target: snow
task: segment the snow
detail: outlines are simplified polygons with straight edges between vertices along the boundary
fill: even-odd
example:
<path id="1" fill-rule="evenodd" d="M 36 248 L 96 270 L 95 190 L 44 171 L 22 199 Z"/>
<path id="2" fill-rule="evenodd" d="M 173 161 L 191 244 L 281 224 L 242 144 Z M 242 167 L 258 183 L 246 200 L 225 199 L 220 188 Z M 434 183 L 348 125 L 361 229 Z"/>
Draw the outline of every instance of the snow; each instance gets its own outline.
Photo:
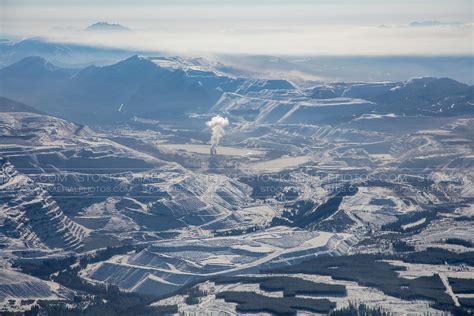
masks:
<path id="1" fill-rule="evenodd" d="M 423 218 L 419 220 L 408 224 L 402 225 L 402 229 L 405 230 L 409 228 L 415 227 L 420 225 L 426 222 L 426 218 Z"/>
<path id="2" fill-rule="evenodd" d="M 141 280 L 151 274 L 174 284 L 181 284 L 199 277 L 208 277 L 217 275 L 250 271 L 257 271 L 260 266 L 270 267 L 283 261 L 294 260 L 304 260 L 322 253 L 343 253 L 348 251 L 352 234 L 337 234 L 326 232 L 310 232 L 284 227 L 273 227 L 261 232 L 247 234 L 243 237 L 237 236 L 173 240 L 156 242 L 151 246 L 139 253 L 113 257 L 105 262 L 89 266 L 80 273 L 88 279 L 111 282 L 126 290 L 136 289 L 138 292 L 140 288 L 134 279 Z M 148 290 L 152 290 L 152 285 L 148 283 Z"/>
<path id="3" fill-rule="evenodd" d="M 237 258 L 240 256 L 236 255 L 218 255 L 214 256 L 211 256 L 200 262 L 201 264 L 206 265 L 225 265 L 232 266 L 232 260 L 233 258 Z"/>
<path id="4" fill-rule="evenodd" d="M 296 157 L 284 157 L 266 161 L 251 164 L 247 167 L 251 170 L 258 172 L 276 172 L 297 167 L 300 165 L 313 161 L 310 156 L 298 156 Z"/>
<path id="5" fill-rule="evenodd" d="M 259 205 L 261 206 L 256 206 L 244 208 L 238 210 L 233 213 L 238 219 L 237 225 L 241 225 L 241 227 L 246 225 L 253 226 L 264 226 L 270 223 L 274 216 L 278 213 L 268 205 Z"/>
<path id="6" fill-rule="evenodd" d="M 200 154 L 204 154 L 208 155 L 210 152 L 210 145 L 190 144 L 166 144 L 158 143 L 155 145 L 159 148 L 163 148 L 173 150 L 181 150 Z M 264 154 L 264 152 L 259 150 L 254 149 L 240 148 L 234 147 L 218 146 L 217 151 L 218 155 L 229 156 L 260 156 Z"/>
<path id="7" fill-rule="evenodd" d="M 456 238 L 474 242 L 474 228 L 471 221 L 459 221 L 452 217 L 445 217 L 431 222 L 419 233 L 410 237 L 407 241 L 415 245 L 418 250 L 422 250 L 431 247 L 440 247 L 451 251 L 462 252 L 470 251 L 472 249 L 457 245 L 445 244 L 444 240 L 451 238 Z M 465 214 L 463 209 L 457 211 L 459 216 Z"/>
<path id="8" fill-rule="evenodd" d="M 378 119 L 391 118 L 395 118 L 399 116 L 392 113 L 388 113 L 390 114 L 381 115 L 383 114 L 364 114 L 353 120 L 356 121 L 363 120 Z"/>
<path id="9" fill-rule="evenodd" d="M 375 227 L 380 227 L 385 224 L 396 220 L 396 215 L 418 211 L 419 207 L 404 200 L 398 197 L 397 193 L 388 188 L 359 186 L 356 195 L 344 197 L 340 207 L 347 215 L 361 227 L 366 227 L 369 225 Z"/>
<path id="10" fill-rule="evenodd" d="M 62 287 L 54 282 L 46 281 L 12 270 L 2 269 L 0 272 L 0 303 L 10 299 L 44 299 L 48 300 L 59 299 L 64 299 L 59 293 L 58 290 L 65 291 Z"/>

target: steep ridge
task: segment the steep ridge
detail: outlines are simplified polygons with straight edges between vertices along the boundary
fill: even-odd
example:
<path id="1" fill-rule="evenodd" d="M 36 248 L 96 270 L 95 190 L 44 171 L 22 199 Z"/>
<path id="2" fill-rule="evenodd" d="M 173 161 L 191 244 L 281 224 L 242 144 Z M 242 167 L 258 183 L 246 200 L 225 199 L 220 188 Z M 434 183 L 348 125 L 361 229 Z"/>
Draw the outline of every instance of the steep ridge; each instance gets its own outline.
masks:
<path id="1" fill-rule="evenodd" d="M 254 90 L 250 82 L 245 85 L 235 92 L 225 92 L 210 111 L 236 116 L 244 120 L 260 123 L 305 124 L 337 124 L 361 119 L 364 125 L 370 119 L 396 119 L 400 117 L 448 117 L 474 113 L 474 87 L 463 84 L 449 78 L 427 78 L 416 78 L 403 82 L 345 83 L 335 83 L 320 85 L 307 89 L 297 89 L 286 84 L 276 83 L 263 85 L 260 90 Z M 377 123 L 375 120 L 369 123 Z"/>
<path id="2" fill-rule="evenodd" d="M 0 301 L 15 299 L 60 299 L 61 297 L 58 292 L 63 291 L 65 292 L 65 289 L 52 282 L 46 281 L 30 276 L 29 275 L 8 269 L 3 269 L 0 272 Z"/>
<path id="3" fill-rule="evenodd" d="M 76 70 L 65 69 L 57 67 L 47 62 L 44 58 L 32 56 L 23 59 L 15 63 L 0 70 L 0 95 L 28 104 L 35 106 L 43 100 L 47 98 L 54 98 L 54 102 L 58 103 L 62 101 L 57 91 L 63 90 L 68 80 Z"/>
<path id="4" fill-rule="evenodd" d="M 474 87 L 463 84 L 448 78 L 440 78 L 424 77 L 422 78 L 413 78 L 395 87 L 384 93 L 368 96 L 368 99 L 378 104 L 377 111 L 384 113 L 392 113 L 404 115 L 451 116 L 474 112 Z"/>
<path id="5" fill-rule="evenodd" d="M 1 234 L 8 238 L 14 238 L 22 241 L 27 247 L 54 248 L 61 248 L 69 250 L 79 250 L 82 246 L 82 241 L 87 235 L 86 231 L 80 226 L 69 219 L 47 193 L 32 180 L 26 176 L 17 171 L 13 165 L 2 158 L 0 162 L 0 172 L 1 219 L 3 223 L 1 230 Z"/>
<path id="6" fill-rule="evenodd" d="M 0 97 L 0 112 L 26 112 L 40 114 L 45 114 L 41 112 L 32 107 L 27 105 L 4 97 Z"/>
<path id="7" fill-rule="evenodd" d="M 264 231 L 247 234 L 245 238 L 237 236 L 202 239 L 191 239 L 159 241 L 137 253 L 114 257 L 109 260 L 99 263 L 90 265 L 85 269 L 81 271 L 83 277 L 96 281 L 117 284 L 122 290 L 146 294 L 150 294 L 159 296 L 171 293 L 185 284 L 201 278 L 240 273 L 255 273 L 260 269 L 287 265 L 288 263 L 299 262 L 324 254 L 329 254 L 333 255 L 346 253 L 350 247 L 356 240 L 349 235 L 320 232 L 310 232 L 284 227 L 277 227 Z"/>

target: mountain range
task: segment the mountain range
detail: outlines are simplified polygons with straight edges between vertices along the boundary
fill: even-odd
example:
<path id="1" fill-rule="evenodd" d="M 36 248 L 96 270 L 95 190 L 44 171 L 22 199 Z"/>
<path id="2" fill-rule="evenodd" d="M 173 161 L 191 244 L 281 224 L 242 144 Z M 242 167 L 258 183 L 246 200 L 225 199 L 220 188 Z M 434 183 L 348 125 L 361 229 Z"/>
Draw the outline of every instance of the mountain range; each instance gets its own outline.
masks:
<path id="1" fill-rule="evenodd" d="M 164 121 L 171 119 L 177 114 L 183 118 L 193 113 L 204 114 L 210 111 L 236 114 L 262 122 L 313 123 L 323 120 L 332 121 L 351 120 L 366 114 L 396 115 L 455 116 L 473 112 L 473 87 L 447 78 L 415 78 L 404 82 L 382 83 L 332 83 L 311 88 L 299 88 L 288 80 L 241 78 L 222 71 L 222 67 L 213 68 L 203 60 L 194 60 L 194 64 L 170 57 L 157 59 L 134 56 L 109 66 L 91 66 L 81 69 L 60 68 L 39 57 L 28 57 L 0 70 L 1 85 L 0 90 L 1 95 L 32 105 L 41 110 L 85 123 L 104 121 L 111 122 L 129 120 L 134 117 L 143 117 Z M 344 118 L 340 115 L 343 110 Z"/>
<path id="2" fill-rule="evenodd" d="M 303 85 L 288 79 L 248 76 L 219 61 L 200 58 L 154 55 L 148 57 L 133 55 L 117 62 L 79 67 L 60 67 L 42 57 L 29 56 L 0 69 L 0 313 L 67 314 L 149 314 L 224 312 L 231 315 L 243 312 L 294 315 L 303 310 L 322 314 L 369 310 L 378 316 L 388 310 L 403 313 L 466 313 L 472 307 L 474 251 L 473 211 L 474 191 L 474 112 L 473 87 L 449 78 L 420 77 L 401 81 L 363 82 L 307 82 Z M 222 138 L 210 144 L 214 130 L 207 123 L 218 115 L 229 122 L 216 130 Z M 282 67 L 290 66 L 281 60 L 275 60 Z"/>

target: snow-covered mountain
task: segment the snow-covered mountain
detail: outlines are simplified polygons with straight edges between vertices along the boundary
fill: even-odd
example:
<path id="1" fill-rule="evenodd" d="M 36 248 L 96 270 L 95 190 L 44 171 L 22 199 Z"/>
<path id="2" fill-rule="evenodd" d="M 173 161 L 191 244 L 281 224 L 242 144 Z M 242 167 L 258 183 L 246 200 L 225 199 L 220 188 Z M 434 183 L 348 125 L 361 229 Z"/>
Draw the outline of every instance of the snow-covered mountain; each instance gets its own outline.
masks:
<path id="1" fill-rule="evenodd" d="M 396 83 L 339 83 L 322 85 L 307 89 L 299 89 L 289 81 L 239 78 L 222 71 L 222 65 L 203 60 L 166 57 L 147 58 L 134 56 L 109 66 L 92 66 L 79 70 L 59 68 L 38 57 L 29 57 L 0 70 L 1 81 L 0 94 L 34 106 L 42 110 L 86 123 L 95 121 L 122 122 L 134 117 L 144 117 L 162 121 L 183 119 L 192 112 L 204 114 L 210 111 L 228 113 L 259 122 L 300 123 L 307 124 L 349 121 L 367 114 L 414 116 L 455 116 L 473 112 L 473 87 L 445 78 L 418 78 Z M 29 93 L 25 94 L 23 89 L 28 89 Z"/>
<path id="2" fill-rule="evenodd" d="M 51 248 L 49 249 L 59 248 L 67 250 L 79 250 L 82 246 L 82 240 L 86 237 L 87 231 L 64 215 L 61 209 L 53 199 L 36 183 L 32 179 L 17 171 L 12 164 L 2 159 L 0 168 L 1 172 L 0 177 L 2 181 L 0 184 L 0 189 L 2 197 L 1 215 L 2 227 L 1 233 L 3 238 L 14 240 L 15 244 L 21 242 L 25 248 Z"/>
<path id="3" fill-rule="evenodd" d="M 176 66 L 177 59 L 165 64 L 161 58 L 157 62 L 138 56 L 134 56 L 113 65 L 101 67 L 92 66 L 77 71 L 55 67 L 40 57 L 27 58 L 1 70 L 2 85 L 0 87 L 0 94 L 24 102 L 51 113 L 85 121 L 102 119 L 111 121 L 138 116 L 165 120 L 176 113 L 207 112 L 224 92 L 241 91 L 245 92 L 294 88 L 291 84 L 283 80 L 249 80 L 217 74 L 211 71 L 188 67 L 190 62 L 186 61 L 179 70 Z M 25 95 L 23 89 L 28 89 L 29 93 Z M 180 110 L 172 113 L 171 109 Z M 92 111 L 93 117 L 87 115 Z"/>
<path id="4" fill-rule="evenodd" d="M 89 25 L 86 29 L 86 31 L 90 31 L 109 32 L 123 32 L 130 31 L 130 29 L 120 24 L 116 23 L 100 22 L 96 22 L 96 23 Z"/>

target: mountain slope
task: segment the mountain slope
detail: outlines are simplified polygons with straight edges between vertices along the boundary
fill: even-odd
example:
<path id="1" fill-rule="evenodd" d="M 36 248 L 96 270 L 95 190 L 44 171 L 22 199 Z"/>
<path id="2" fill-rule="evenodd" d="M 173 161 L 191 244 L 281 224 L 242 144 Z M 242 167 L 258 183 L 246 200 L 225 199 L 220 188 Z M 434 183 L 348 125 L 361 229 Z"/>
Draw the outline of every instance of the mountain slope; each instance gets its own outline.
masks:
<path id="1" fill-rule="evenodd" d="M 74 70 L 59 68 L 49 63 L 44 59 L 40 57 L 27 57 L 16 63 L 0 70 L 0 95 L 37 107 L 42 104 L 42 100 L 50 100 L 46 103 L 58 104 L 64 101 L 64 97 L 59 92 L 64 90 L 69 79 L 74 72 Z M 51 107 L 47 106 L 46 112 Z"/>
<path id="2" fill-rule="evenodd" d="M 82 245 L 82 241 L 86 236 L 86 231 L 68 218 L 46 192 L 28 177 L 18 172 L 13 165 L 2 158 L 0 162 L 0 170 L 1 214 L 2 227 L 0 231 L 4 238 L 11 238 L 23 242 L 26 247 L 39 248 L 58 248 L 76 250 L 80 249 Z"/>
<path id="3" fill-rule="evenodd" d="M 26 112 L 40 114 L 45 114 L 32 107 L 22 103 L 6 98 L 0 96 L 0 112 Z"/>
<path id="4" fill-rule="evenodd" d="M 460 115 L 466 113 L 474 113 L 474 86 L 469 86 L 448 78 L 436 78 L 426 77 L 424 78 L 415 78 L 407 81 L 395 87 L 384 93 L 377 95 L 368 97 L 368 99 L 373 101 L 378 104 L 377 111 L 384 113 L 391 113 L 407 115 L 416 115 L 441 116 Z"/>
<path id="5" fill-rule="evenodd" d="M 295 90 L 294 86 L 286 80 L 264 80 L 236 78 L 216 70 L 215 65 L 200 59 L 147 58 L 135 56 L 112 65 L 100 67 L 90 66 L 79 71 L 59 68 L 38 57 L 29 57 L 0 70 L 0 94 L 32 105 L 51 114 L 85 122 L 112 122 L 128 120 L 133 117 L 140 116 L 154 119 L 165 120 L 169 117 L 185 117 L 190 113 L 207 113 L 224 92 L 257 93 L 263 91 Z"/>
<path id="6" fill-rule="evenodd" d="M 83 45 L 79 44 L 51 42 L 41 38 L 29 38 L 19 41 L 0 41 L 0 66 L 4 67 L 19 61 L 24 58 L 31 56 L 38 56 L 46 59 L 55 64 L 67 67 L 84 67 L 92 64 L 99 65 L 107 65 L 118 61 L 131 55 L 130 51 L 120 49 Z"/>

